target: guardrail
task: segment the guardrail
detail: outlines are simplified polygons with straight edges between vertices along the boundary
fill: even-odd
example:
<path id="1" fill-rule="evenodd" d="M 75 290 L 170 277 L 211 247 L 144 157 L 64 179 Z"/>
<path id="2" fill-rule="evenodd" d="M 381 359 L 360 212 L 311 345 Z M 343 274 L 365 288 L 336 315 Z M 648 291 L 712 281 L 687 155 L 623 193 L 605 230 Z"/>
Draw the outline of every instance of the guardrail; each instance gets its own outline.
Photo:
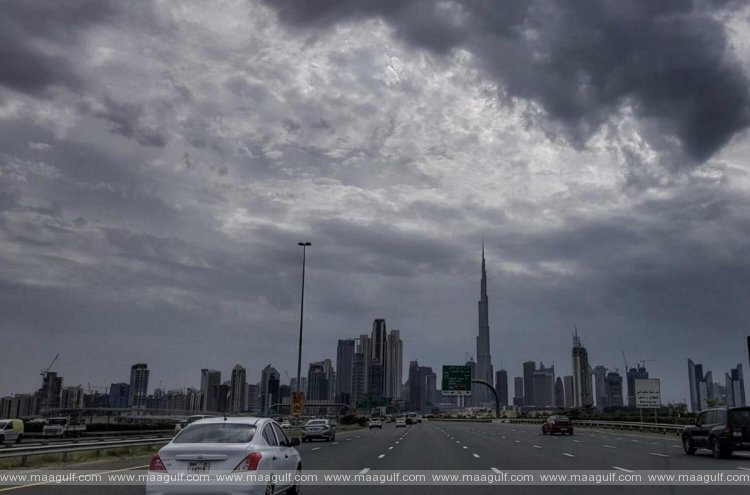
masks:
<path id="1" fill-rule="evenodd" d="M 164 434 L 173 433 L 174 429 L 163 429 L 159 430 L 123 430 L 101 431 L 85 431 L 80 437 L 87 437 L 108 436 L 112 437 L 136 435 L 141 435 Z M 27 432 L 23 435 L 27 438 L 56 438 L 54 437 L 46 436 L 41 432 Z"/>
<path id="2" fill-rule="evenodd" d="M 652 432 L 665 434 L 669 433 L 678 435 L 682 432 L 686 425 L 665 424 L 652 423 L 607 421 L 574 419 L 570 421 L 577 427 L 590 428 L 596 428 L 637 431 Z M 521 424 L 540 424 L 544 422 L 544 419 L 529 418 L 517 419 L 499 419 L 493 421 Z"/>
<path id="3" fill-rule="evenodd" d="M 98 441 L 87 443 L 77 443 L 62 445 L 44 445 L 38 446 L 16 447 L 0 450 L 0 459 L 17 458 L 21 457 L 21 466 L 25 466 L 29 456 L 56 454 L 62 454 L 62 460 L 66 462 L 68 454 L 77 452 L 90 451 L 96 451 L 98 457 L 103 450 L 119 449 L 142 446 L 165 444 L 171 440 L 172 436 L 163 436 L 150 438 L 109 441 L 106 442 Z"/>

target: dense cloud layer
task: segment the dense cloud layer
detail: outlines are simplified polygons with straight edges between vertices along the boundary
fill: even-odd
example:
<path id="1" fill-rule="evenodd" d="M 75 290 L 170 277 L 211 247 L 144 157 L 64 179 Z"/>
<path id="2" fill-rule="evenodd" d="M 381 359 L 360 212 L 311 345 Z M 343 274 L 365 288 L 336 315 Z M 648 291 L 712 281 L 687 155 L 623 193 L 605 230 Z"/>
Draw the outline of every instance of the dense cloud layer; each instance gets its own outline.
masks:
<path id="1" fill-rule="evenodd" d="M 366 333 L 375 317 L 402 331 L 405 358 L 435 367 L 462 362 L 475 352 L 481 239 L 486 239 L 493 361 L 516 376 L 527 359 L 556 364 L 558 375 L 569 374 L 572 325 L 578 324 L 594 364 L 622 369 L 621 350 L 633 361 L 648 358 L 653 374 L 663 379 L 666 400 L 682 400 L 687 394 L 685 358 L 691 356 L 719 375 L 747 358 L 743 345 L 749 326 L 750 271 L 747 67 L 740 62 L 750 54 L 746 8 L 733 2 L 343 1 L 307 2 L 271 0 L 227 3 L 3 2 L 0 32 L 0 329 L 13 352 L 0 359 L 0 395 L 36 389 L 39 370 L 59 351 L 57 367 L 69 385 L 126 380 L 131 363 L 148 361 L 154 382 L 168 388 L 195 386 L 203 366 L 229 371 L 236 362 L 245 365 L 252 381 L 269 362 L 282 371 L 295 369 L 302 240 L 309 240 L 304 362 L 335 356 L 336 340 Z"/>
<path id="2" fill-rule="evenodd" d="M 460 48 L 475 54 L 484 70 L 500 81 L 500 97 L 529 99 L 539 104 L 552 120 L 551 133 L 563 136 L 579 148 L 622 107 L 629 107 L 640 119 L 656 121 L 650 125 L 646 136 L 653 147 L 663 151 L 676 152 L 669 138 L 677 138 L 685 155 L 674 156 L 675 164 L 703 163 L 750 123 L 750 97 L 747 79 L 730 50 L 721 17 L 732 14 L 735 7 L 722 2 L 581 0 L 568 2 L 514 0 L 499 2 L 476 0 L 435 2 L 430 0 L 348 2 L 350 1 L 300 2 L 293 0 L 266 0 L 295 30 L 315 27 L 328 28 L 337 22 L 379 16 L 394 26 L 397 34 L 411 44 L 441 54 Z"/>

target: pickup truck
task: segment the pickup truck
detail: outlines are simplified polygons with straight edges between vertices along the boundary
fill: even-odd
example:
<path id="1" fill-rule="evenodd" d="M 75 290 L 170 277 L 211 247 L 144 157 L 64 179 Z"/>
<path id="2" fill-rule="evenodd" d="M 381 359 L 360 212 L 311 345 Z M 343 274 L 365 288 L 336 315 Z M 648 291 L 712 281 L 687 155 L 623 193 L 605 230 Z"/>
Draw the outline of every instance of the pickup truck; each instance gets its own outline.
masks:
<path id="1" fill-rule="evenodd" d="M 86 423 L 74 422 L 68 417 L 46 418 L 43 427 L 43 436 L 48 437 L 80 436 L 86 432 Z"/>

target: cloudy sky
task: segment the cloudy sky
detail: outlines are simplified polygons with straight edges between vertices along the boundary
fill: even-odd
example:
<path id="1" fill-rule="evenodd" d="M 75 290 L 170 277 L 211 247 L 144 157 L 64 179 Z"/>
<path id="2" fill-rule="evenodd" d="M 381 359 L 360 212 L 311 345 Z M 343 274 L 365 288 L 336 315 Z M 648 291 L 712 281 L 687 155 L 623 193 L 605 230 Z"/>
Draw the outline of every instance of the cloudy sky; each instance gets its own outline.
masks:
<path id="1" fill-rule="evenodd" d="M 482 237 L 486 241 L 493 362 L 520 376 L 523 360 L 554 362 L 559 375 L 571 373 L 570 338 L 577 324 L 593 364 L 623 369 L 622 351 L 631 363 L 644 358 L 652 375 L 661 378 L 665 402 L 688 398 L 686 358 L 692 357 L 720 377 L 739 362 L 748 370 L 745 336 L 750 334 L 750 10 L 743 1 L 581 1 L 285 0 L 208 2 L 4 1 L 0 19 L 0 326 L 4 343 L 0 368 L 0 395 L 37 389 L 40 370 L 59 352 L 56 367 L 68 385 L 100 386 L 127 379 L 131 363 L 146 361 L 151 369 L 151 388 L 196 386 L 202 366 L 228 371 L 239 362 L 254 382 L 267 363 L 295 375 L 302 252 L 296 242 L 309 241 L 303 362 L 335 357 L 336 341 L 368 332 L 375 317 L 402 331 L 405 364 L 414 359 L 433 368 L 464 362 L 475 350 Z"/>

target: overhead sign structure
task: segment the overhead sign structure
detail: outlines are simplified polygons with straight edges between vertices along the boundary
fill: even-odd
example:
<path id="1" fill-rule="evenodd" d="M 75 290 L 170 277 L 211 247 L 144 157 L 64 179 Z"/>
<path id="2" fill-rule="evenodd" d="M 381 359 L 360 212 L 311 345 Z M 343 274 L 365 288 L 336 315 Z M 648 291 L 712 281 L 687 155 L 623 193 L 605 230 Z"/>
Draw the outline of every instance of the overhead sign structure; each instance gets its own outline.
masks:
<path id="1" fill-rule="evenodd" d="M 635 379 L 635 400 L 637 408 L 653 408 L 657 409 L 661 407 L 660 384 L 660 379 Z"/>
<path id="2" fill-rule="evenodd" d="M 300 416 L 303 414 L 304 406 L 304 396 L 303 392 L 299 391 L 294 391 L 296 392 L 292 392 L 291 415 L 296 416 Z"/>
<path id="3" fill-rule="evenodd" d="M 470 366 L 460 365 L 444 365 L 442 373 L 442 391 L 443 395 L 454 396 L 471 396 L 471 370 Z"/>

